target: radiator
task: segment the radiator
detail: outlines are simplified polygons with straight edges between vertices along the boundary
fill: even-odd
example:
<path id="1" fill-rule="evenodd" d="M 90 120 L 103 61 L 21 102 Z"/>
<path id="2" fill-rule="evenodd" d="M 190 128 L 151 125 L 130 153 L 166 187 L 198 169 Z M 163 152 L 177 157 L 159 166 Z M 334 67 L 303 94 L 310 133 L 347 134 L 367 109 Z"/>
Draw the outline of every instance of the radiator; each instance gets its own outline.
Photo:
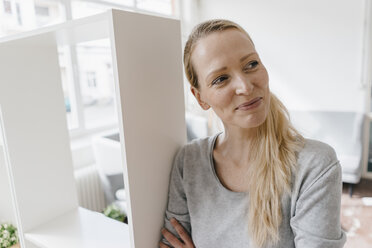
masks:
<path id="1" fill-rule="evenodd" d="M 102 212 L 106 206 L 106 202 L 104 193 L 100 178 L 98 171 L 95 166 L 88 166 L 83 168 L 75 170 L 74 177 L 75 175 L 76 188 L 78 197 L 79 205 L 82 207 L 95 211 Z"/>

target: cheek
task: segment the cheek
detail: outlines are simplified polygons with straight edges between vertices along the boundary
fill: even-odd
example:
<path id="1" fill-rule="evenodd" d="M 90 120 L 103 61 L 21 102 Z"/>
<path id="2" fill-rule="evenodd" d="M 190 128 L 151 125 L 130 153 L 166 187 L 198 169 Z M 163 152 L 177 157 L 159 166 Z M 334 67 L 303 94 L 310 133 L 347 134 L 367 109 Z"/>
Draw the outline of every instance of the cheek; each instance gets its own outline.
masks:
<path id="1" fill-rule="evenodd" d="M 222 108 L 230 105 L 232 101 L 233 95 L 234 97 L 234 92 L 227 87 L 223 88 L 225 89 L 221 89 L 215 92 L 214 93 L 211 97 L 211 99 L 213 102 L 214 106 L 218 108 Z"/>
<path id="2" fill-rule="evenodd" d="M 267 72 L 266 69 L 262 69 L 257 75 L 257 81 L 260 87 L 266 89 L 264 88 L 269 88 L 269 77 Z"/>

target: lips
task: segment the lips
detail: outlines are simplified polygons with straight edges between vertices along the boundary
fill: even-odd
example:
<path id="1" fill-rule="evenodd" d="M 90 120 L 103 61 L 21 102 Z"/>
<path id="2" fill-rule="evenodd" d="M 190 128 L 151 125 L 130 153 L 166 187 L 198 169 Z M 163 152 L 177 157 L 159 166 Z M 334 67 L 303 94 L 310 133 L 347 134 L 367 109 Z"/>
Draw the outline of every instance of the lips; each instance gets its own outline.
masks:
<path id="1" fill-rule="evenodd" d="M 236 108 L 236 110 L 241 109 L 248 109 L 256 107 L 256 105 L 259 105 L 259 103 L 262 99 L 262 97 L 257 97 L 253 99 L 240 105 Z"/>

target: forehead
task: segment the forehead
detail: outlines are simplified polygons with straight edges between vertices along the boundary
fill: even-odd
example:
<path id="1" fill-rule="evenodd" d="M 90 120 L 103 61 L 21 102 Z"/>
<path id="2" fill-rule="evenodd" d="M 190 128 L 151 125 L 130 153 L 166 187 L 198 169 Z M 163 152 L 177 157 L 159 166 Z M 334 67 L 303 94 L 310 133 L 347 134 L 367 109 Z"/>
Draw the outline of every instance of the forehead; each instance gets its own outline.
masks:
<path id="1" fill-rule="evenodd" d="M 194 47 L 191 59 L 193 65 L 199 78 L 206 76 L 205 74 L 209 71 L 223 67 L 228 67 L 233 62 L 239 62 L 240 58 L 244 56 L 253 52 L 256 52 L 253 44 L 249 37 L 244 33 L 236 29 L 229 29 L 224 31 L 216 32 L 212 33 L 200 39 Z"/>

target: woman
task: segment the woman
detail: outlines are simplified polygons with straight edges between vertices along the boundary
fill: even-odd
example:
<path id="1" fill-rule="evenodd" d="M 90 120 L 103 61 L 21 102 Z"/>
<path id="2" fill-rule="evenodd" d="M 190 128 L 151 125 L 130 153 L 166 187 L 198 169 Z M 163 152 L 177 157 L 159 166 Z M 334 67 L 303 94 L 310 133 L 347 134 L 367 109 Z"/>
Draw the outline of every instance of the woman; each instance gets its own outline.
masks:
<path id="1" fill-rule="evenodd" d="M 168 205 L 166 213 L 165 226 L 162 231 L 163 237 L 160 247 L 212 247 L 216 248 L 237 247 L 343 247 L 346 238 L 340 226 L 341 168 L 333 149 L 324 143 L 304 138 L 291 126 L 285 106 L 269 91 L 268 74 L 257 53 L 250 37 L 239 25 L 227 20 L 212 20 L 200 24 L 193 30 L 186 44 L 184 52 L 184 63 L 186 75 L 191 85 L 191 90 L 201 107 L 205 110 L 212 108 L 222 121 L 225 131 L 208 138 L 196 140 L 184 146 L 176 155 L 171 176 Z"/>

